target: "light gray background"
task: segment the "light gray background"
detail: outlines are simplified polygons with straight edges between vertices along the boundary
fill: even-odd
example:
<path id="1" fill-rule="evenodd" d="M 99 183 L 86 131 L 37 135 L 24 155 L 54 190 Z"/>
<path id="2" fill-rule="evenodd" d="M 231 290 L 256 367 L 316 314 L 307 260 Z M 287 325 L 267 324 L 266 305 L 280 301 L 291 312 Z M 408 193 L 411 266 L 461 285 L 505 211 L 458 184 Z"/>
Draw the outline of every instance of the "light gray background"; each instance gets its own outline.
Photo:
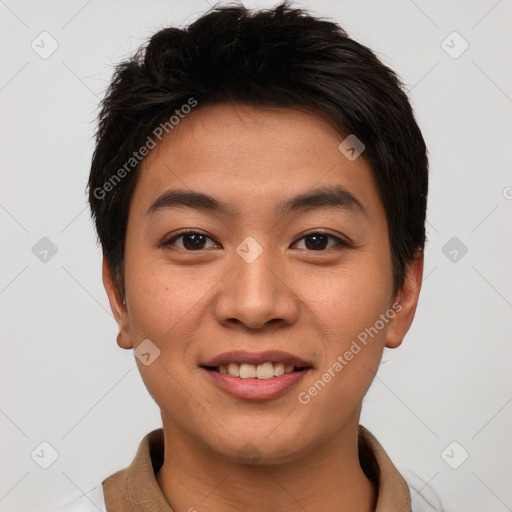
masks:
<path id="1" fill-rule="evenodd" d="M 163 25 L 189 23 L 209 7 L 207 1 L 105 1 L 29 2 L 0 0 L 1 73 L 0 78 L 1 137 L 1 170 L 0 209 L 2 252 L 0 269 L 1 347 L 0 442 L 0 511 L 49 510 L 82 494 L 131 462 L 142 436 L 161 425 L 159 411 L 140 378 L 132 352 L 120 350 L 115 341 L 117 331 L 101 281 L 101 257 L 86 204 L 85 189 L 93 146 L 96 108 L 112 72 L 112 67 Z M 400 469 L 433 486 L 447 511 L 512 511 L 511 469 L 512 451 L 511 321 L 512 304 L 511 231 L 512 205 L 511 141 L 512 137 L 512 1 L 311 1 L 295 4 L 337 21 L 357 40 L 373 49 L 406 83 L 430 152 L 431 167 L 425 276 L 416 319 L 401 348 L 385 352 L 383 363 L 365 401 L 361 422 L 375 434 Z M 53 445 L 59 458 L 45 471 L 30 456 L 43 440 Z M 462 55 L 453 59 L 441 45 L 456 30 L 470 45 Z M 43 263 L 31 250 L 42 237 L 48 237 L 59 251 Z M 39 34 L 46 30 L 58 43 L 58 49 L 44 60 L 30 45 L 51 49 L 51 40 Z M 455 246 L 442 249 L 455 236 L 469 249 L 465 255 Z M 452 35 L 445 44 L 453 54 L 463 47 Z M 247 7 L 268 7 L 276 3 L 250 1 Z M 469 457 L 457 470 L 449 466 L 458 464 L 467 450 Z"/>

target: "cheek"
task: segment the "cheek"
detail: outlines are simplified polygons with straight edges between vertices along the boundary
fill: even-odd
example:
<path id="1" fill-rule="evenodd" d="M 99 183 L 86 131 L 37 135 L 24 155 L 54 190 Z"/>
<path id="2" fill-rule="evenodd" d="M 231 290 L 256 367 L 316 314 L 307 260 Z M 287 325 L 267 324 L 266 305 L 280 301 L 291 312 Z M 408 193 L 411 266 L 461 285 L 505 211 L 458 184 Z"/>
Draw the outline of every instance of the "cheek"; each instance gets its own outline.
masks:
<path id="1" fill-rule="evenodd" d="M 382 277 L 383 268 L 378 258 L 360 258 L 361 264 L 349 266 L 332 273 L 330 278 L 322 281 L 321 293 L 303 290 L 303 297 L 309 308 L 312 319 L 323 338 L 324 351 L 319 376 L 321 381 L 307 394 L 314 397 L 318 407 L 336 407 L 341 415 L 345 413 L 338 409 L 355 404 L 366 392 L 378 368 L 382 355 L 388 326 L 392 316 L 385 316 L 388 309 L 389 276 Z"/>
<path id="2" fill-rule="evenodd" d="M 126 288 L 130 303 L 130 331 L 135 349 L 144 340 L 148 339 L 158 347 L 159 351 L 158 357 L 154 362 L 147 366 L 137 359 L 139 370 L 149 392 L 158 404 L 165 403 L 170 392 L 174 397 L 173 402 L 178 408 L 187 406 L 186 402 L 178 406 L 179 398 L 183 393 L 180 382 L 192 377 L 190 373 L 195 367 L 194 344 L 189 342 L 197 336 L 198 329 L 205 314 L 204 308 L 207 292 L 215 283 L 215 278 L 210 285 L 204 276 L 188 275 L 185 269 L 180 271 L 161 261 L 151 261 L 142 255 L 133 254 L 126 262 L 126 275 L 131 276 Z"/>
<path id="3" fill-rule="evenodd" d="M 385 263 L 374 254 L 359 255 L 344 266 L 330 272 L 328 276 L 318 274 L 316 281 L 308 279 L 309 285 L 302 288 L 300 294 L 306 307 L 311 315 L 318 320 L 318 324 L 329 338 L 346 342 L 347 338 L 355 337 L 364 329 L 374 324 L 381 314 L 385 312 L 389 302 L 389 291 L 391 287 L 391 273 L 387 271 Z M 315 287 L 310 286 L 312 282 L 316 283 Z"/>
<path id="4" fill-rule="evenodd" d="M 187 339 L 188 325 L 192 324 L 201 307 L 201 300 L 209 286 L 203 275 L 199 283 L 196 272 L 195 278 L 187 275 L 182 271 L 177 271 L 163 261 L 152 261 L 140 255 L 134 254 L 132 258 L 127 258 L 126 265 L 126 275 L 131 277 L 126 285 L 127 294 L 130 299 L 130 326 L 135 345 L 145 338 L 154 339 L 156 343 L 166 343 L 166 349 L 178 347 L 180 339 Z"/>
<path id="5" fill-rule="evenodd" d="M 205 292 L 204 285 L 196 284 L 175 270 L 171 276 L 170 266 L 157 262 L 145 261 L 135 255 L 126 262 L 126 275 L 130 275 L 130 281 L 126 287 L 127 295 L 130 299 L 130 330 L 135 350 L 143 340 L 148 339 L 158 347 L 158 356 L 147 366 L 141 360 L 136 359 L 139 371 L 149 393 L 158 405 L 165 410 L 175 410 L 174 416 L 179 416 L 183 422 L 199 421 L 190 416 L 190 397 L 183 389 L 183 381 L 192 378 L 192 354 L 189 341 L 197 331 L 197 326 L 201 316 L 201 299 Z"/>
<path id="6" fill-rule="evenodd" d="M 356 411 L 373 381 L 381 360 L 389 319 L 387 323 L 380 318 L 385 313 L 387 305 L 381 288 L 351 286 L 347 283 L 342 287 L 332 283 L 322 298 L 315 303 L 314 311 L 315 321 L 323 337 L 323 358 L 315 379 L 308 383 L 309 387 L 299 389 L 297 399 L 306 414 L 310 417 L 314 428 L 320 428 L 328 432 L 335 429 Z"/>

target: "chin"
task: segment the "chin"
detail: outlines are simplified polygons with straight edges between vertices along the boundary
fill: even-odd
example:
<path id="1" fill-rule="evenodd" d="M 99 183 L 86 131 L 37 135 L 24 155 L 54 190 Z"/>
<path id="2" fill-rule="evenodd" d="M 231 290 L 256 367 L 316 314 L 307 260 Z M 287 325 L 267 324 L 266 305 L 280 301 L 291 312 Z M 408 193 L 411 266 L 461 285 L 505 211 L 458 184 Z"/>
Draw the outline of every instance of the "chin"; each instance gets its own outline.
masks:
<path id="1" fill-rule="evenodd" d="M 298 458 L 305 447 L 299 444 L 298 440 L 292 436 L 285 436 L 279 439 L 269 439 L 268 431 L 264 432 L 251 432 L 251 436 L 245 436 L 235 439 L 230 437 L 222 446 L 214 447 L 215 451 L 226 458 L 244 465 L 272 465 L 290 462 Z"/>

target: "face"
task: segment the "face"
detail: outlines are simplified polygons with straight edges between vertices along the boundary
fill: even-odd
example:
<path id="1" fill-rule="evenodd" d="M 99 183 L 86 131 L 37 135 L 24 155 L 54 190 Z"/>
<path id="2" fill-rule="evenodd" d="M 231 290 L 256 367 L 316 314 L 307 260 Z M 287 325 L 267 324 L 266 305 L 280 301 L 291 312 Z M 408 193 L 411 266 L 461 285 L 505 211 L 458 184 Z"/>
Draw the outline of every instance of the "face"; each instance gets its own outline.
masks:
<path id="1" fill-rule="evenodd" d="M 260 460 L 275 463 L 291 460 L 319 448 L 344 428 L 357 425 L 361 402 L 378 368 L 384 346 L 398 346 L 413 319 L 421 278 L 421 261 L 410 270 L 404 288 L 397 298 L 392 293 L 392 268 L 386 216 L 369 168 L 362 156 L 351 161 L 337 148 L 344 138 L 317 115 L 286 109 L 258 109 L 248 106 L 218 105 L 192 111 L 145 159 L 132 200 L 127 227 L 125 258 L 126 307 L 114 292 L 108 267 L 104 264 L 105 285 L 120 328 L 119 345 L 148 355 L 136 360 L 147 389 L 161 409 L 164 428 L 228 458 L 250 457 L 256 448 Z M 256 370 L 258 378 L 236 377 L 237 370 L 245 376 Z"/>

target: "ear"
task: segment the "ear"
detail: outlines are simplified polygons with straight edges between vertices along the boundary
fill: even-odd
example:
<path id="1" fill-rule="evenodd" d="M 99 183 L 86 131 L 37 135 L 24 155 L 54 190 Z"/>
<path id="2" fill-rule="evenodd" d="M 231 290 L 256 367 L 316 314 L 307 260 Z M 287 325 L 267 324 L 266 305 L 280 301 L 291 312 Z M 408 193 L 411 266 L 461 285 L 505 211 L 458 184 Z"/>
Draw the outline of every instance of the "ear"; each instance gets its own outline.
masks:
<path id="1" fill-rule="evenodd" d="M 128 322 L 128 314 L 126 305 L 123 303 L 123 299 L 114 284 L 114 281 L 111 269 L 105 256 L 103 257 L 102 272 L 102 276 L 103 284 L 107 293 L 111 309 L 114 315 L 116 321 L 119 327 L 119 333 L 117 337 L 117 342 L 120 347 L 125 349 L 129 349 L 133 348 L 133 342 L 130 333 Z"/>
<path id="2" fill-rule="evenodd" d="M 413 260 L 406 265 L 406 273 L 404 283 L 394 302 L 401 305 L 396 307 L 395 316 L 389 324 L 386 336 L 386 348 L 397 348 L 401 344 L 413 321 L 418 301 L 422 283 L 423 275 L 423 271 L 424 255 L 423 251 L 417 251 Z"/>

